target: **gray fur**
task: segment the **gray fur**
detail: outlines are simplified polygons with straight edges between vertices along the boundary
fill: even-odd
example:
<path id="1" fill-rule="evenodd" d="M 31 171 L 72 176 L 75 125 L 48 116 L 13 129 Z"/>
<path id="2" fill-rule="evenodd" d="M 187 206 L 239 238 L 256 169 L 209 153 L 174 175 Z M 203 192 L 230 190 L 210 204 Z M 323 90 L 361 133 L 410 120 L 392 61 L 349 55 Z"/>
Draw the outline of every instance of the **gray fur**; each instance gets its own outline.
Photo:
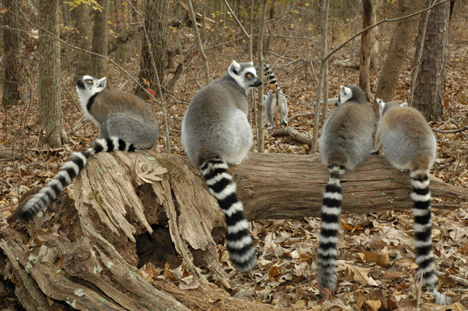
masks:
<path id="1" fill-rule="evenodd" d="M 253 143 L 252 129 L 247 119 L 248 106 L 246 90 L 252 87 L 256 87 L 262 84 L 261 80 L 257 78 L 255 69 L 252 63 L 244 63 L 238 64 L 234 60 L 225 76 L 212 82 L 203 88 L 192 98 L 182 123 L 182 145 L 190 160 L 199 165 L 211 194 L 216 198 L 221 209 L 225 214 L 227 229 L 225 240 L 232 264 L 239 271 L 246 272 L 256 267 L 256 253 L 250 236 L 248 232 L 249 225 L 243 214 L 243 206 L 237 196 L 236 186 L 228 171 L 229 165 L 237 165 L 246 157 Z"/>
<path id="2" fill-rule="evenodd" d="M 352 95 L 347 98 L 343 98 L 341 91 L 338 105 L 324 125 L 319 143 L 320 154 L 323 162 L 326 166 L 330 166 L 334 164 L 345 166 L 346 170 L 352 170 L 357 166 L 366 160 L 369 155 L 373 145 L 372 133 L 374 132 L 375 118 L 374 112 L 368 103 L 361 89 L 353 85 L 346 88 L 352 91 Z"/>
<path id="3" fill-rule="evenodd" d="M 417 109 L 411 107 L 407 107 L 407 103 L 400 104 L 393 102 L 385 102 L 378 100 L 381 116 L 377 129 L 374 148 L 372 152 L 377 153 L 383 144 L 383 149 L 385 156 L 394 167 L 400 170 L 407 170 L 418 169 L 415 165 L 415 160 L 423 156 L 427 158 L 428 166 L 423 169 L 430 169 L 436 157 L 436 151 L 437 143 L 431 129 Z M 398 109 L 398 111 L 402 111 L 410 118 L 397 118 L 397 120 L 393 120 L 394 109 Z M 395 121 L 399 122 L 396 125 Z"/>
<path id="4" fill-rule="evenodd" d="M 271 130 L 275 130 L 275 124 L 273 116 L 277 111 L 280 113 L 280 125 L 288 125 L 287 121 L 288 109 L 287 99 L 282 91 L 274 92 L 273 90 L 269 90 L 268 96 L 264 96 L 265 114 L 265 127 L 269 122 L 270 126 L 266 129 Z"/>
<path id="5" fill-rule="evenodd" d="M 156 143 L 159 133 L 159 127 L 155 115 L 149 106 L 141 98 L 129 93 L 115 90 L 105 91 L 106 79 L 97 79 L 91 76 L 85 76 L 77 82 L 77 91 L 83 111 L 87 117 L 97 125 L 100 126 L 101 138 L 116 136 L 127 142 L 134 144 L 137 149 L 149 149 Z M 88 110 L 90 99 L 93 102 Z"/>
<path id="6" fill-rule="evenodd" d="M 182 145 L 190 160 L 200 165 L 207 159 L 218 156 L 225 160 L 231 165 L 237 165 L 246 157 L 253 143 L 252 130 L 247 118 L 248 107 L 246 90 L 261 84 L 261 81 L 257 78 L 255 69 L 251 63 L 232 63 L 227 74 L 221 78 L 214 81 L 200 90 L 192 99 L 182 122 Z M 253 74 L 251 79 L 246 78 L 247 73 Z"/>

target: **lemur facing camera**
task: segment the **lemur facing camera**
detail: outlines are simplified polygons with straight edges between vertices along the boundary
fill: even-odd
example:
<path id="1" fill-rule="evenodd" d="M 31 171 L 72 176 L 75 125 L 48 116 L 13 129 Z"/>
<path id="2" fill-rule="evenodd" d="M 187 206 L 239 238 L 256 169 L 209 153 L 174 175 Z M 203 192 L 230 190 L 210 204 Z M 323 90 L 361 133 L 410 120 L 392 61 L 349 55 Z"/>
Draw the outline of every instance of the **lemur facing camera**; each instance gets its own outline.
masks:
<path id="1" fill-rule="evenodd" d="M 253 144 L 252 129 L 247 119 L 248 105 L 246 91 L 251 88 L 260 86 L 262 82 L 256 75 L 256 71 L 252 62 L 246 63 L 238 63 L 234 60 L 223 77 L 212 82 L 197 92 L 191 101 L 182 122 L 182 145 L 190 160 L 199 166 L 205 178 L 211 194 L 217 199 L 221 209 L 225 214 L 227 229 L 226 242 L 232 264 L 238 270 L 243 272 L 253 269 L 256 264 L 256 256 L 251 237 L 248 232 L 249 225 L 243 214 L 243 205 L 237 198 L 236 184 L 232 181 L 232 177 L 228 172 L 229 166 L 238 165 L 246 158 Z"/>
<path id="2" fill-rule="evenodd" d="M 283 92 L 280 88 L 278 84 L 274 74 L 269 64 L 265 62 L 264 65 L 264 73 L 267 79 L 270 89 L 268 95 L 264 95 L 263 99 L 265 107 L 265 117 L 264 126 L 271 125 L 267 129 L 270 131 L 275 129 L 276 125 L 275 124 L 273 115 L 278 111 L 280 115 L 280 125 L 288 125 L 287 119 L 288 113 L 288 107 L 287 100 Z"/>
<path id="3" fill-rule="evenodd" d="M 70 158 L 48 184 L 24 204 L 17 209 L 8 219 L 9 222 L 19 219 L 28 220 L 36 216 L 41 217 L 45 208 L 56 199 L 59 194 L 85 166 L 89 158 L 94 154 L 101 152 L 110 152 L 114 150 L 127 151 L 131 152 L 137 149 L 150 149 L 158 140 L 159 129 L 155 115 L 149 106 L 138 97 L 129 93 L 114 90 L 104 91 L 106 84 L 106 78 L 99 79 L 85 74 L 77 83 L 76 89 L 79 97 L 81 106 L 85 116 L 98 126 L 100 126 L 100 138 L 93 141 L 88 149 L 73 153 Z"/>
<path id="4" fill-rule="evenodd" d="M 323 164 L 327 166 L 331 175 L 326 185 L 323 195 L 320 242 L 318 250 L 317 269 L 317 278 L 320 285 L 334 292 L 337 286 L 337 262 L 336 264 L 339 221 L 341 210 L 342 193 L 340 182 L 340 174 L 351 171 L 364 162 L 371 153 L 373 142 L 372 133 L 374 132 L 375 116 L 371 107 L 367 102 L 364 92 L 358 87 L 353 85 L 348 87 L 340 86 L 339 98 L 336 103 L 336 107 L 324 125 L 319 143 L 320 154 Z"/>
<path id="5" fill-rule="evenodd" d="M 437 291 L 438 278 L 435 274 L 434 255 L 432 248 L 431 231 L 431 197 L 429 189 L 429 172 L 435 160 L 437 144 L 434 134 L 421 113 L 416 109 L 409 107 L 404 103 L 400 105 L 394 102 L 387 102 L 377 99 L 379 105 L 380 119 L 378 125 L 373 153 L 379 153 L 380 148 L 383 147 L 384 156 L 392 166 L 399 170 L 409 170 L 413 191 L 410 196 L 414 203 L 413 209 L 414 221 L 414 242 L 417 253 L 415 261 L 418 266 L 418 274 L 421 278 L 421 282 L 430 292 L 439 304 L 450 304 L 452 300 Z"/>

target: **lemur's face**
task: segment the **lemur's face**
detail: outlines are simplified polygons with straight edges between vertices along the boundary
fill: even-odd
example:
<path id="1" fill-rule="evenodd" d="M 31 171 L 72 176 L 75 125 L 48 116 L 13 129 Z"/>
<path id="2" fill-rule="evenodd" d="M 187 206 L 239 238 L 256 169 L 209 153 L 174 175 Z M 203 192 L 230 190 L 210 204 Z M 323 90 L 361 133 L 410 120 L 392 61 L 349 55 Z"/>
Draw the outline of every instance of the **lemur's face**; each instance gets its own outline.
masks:
<path id="1" fill-rule="evenodd" d="M 246 90 L 250 88 L 257 87 L 262 85 L 262 81 L 258 78 L 256 74 L 256 70 L 252 63 L 242 63 L 240 64 L 234 61 L 231 65 L 228 70 L 229 75 L 244 89 Z"/>
<path id="2" fill-rule="evenodd" d="M 92 76 L 86 75 L 79 79 L 76 86 L 77 92 L 80 97 L 85 96 L 91 96 L 97 93 L 102 91 L 105 88 L 106 84 L 106 78 L 98 79 Z"/>
<path id="3" fill-rule="evenodd" d="M 353 94 L 352 95 L 352 91 L 350 88 L 340 85 L 340 89 L 339 96 L 338 100 L 335 105 L 338 106 L 344 103 L 350 99 L 352 98 Z"/>

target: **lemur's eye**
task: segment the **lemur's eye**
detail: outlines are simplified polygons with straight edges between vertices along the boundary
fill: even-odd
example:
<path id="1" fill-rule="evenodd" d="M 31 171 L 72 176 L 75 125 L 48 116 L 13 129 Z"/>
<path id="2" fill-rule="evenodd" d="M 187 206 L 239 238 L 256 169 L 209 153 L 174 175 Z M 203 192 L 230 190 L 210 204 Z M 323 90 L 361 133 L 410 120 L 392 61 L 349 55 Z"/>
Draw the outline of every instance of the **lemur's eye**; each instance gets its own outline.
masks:
<path id="1" fill-rule="evenodd" d="M 247 78 L 250 78 L 248 79 L 252 78 L 252 74 L 248 73 L 247 76 Z"/>
<path id="2" fill-rule="evenodd" d="M 93 84 L 93 80 L 89 79 L 85 81 L 87 82 L 85 83 L 92 84 Z"/>

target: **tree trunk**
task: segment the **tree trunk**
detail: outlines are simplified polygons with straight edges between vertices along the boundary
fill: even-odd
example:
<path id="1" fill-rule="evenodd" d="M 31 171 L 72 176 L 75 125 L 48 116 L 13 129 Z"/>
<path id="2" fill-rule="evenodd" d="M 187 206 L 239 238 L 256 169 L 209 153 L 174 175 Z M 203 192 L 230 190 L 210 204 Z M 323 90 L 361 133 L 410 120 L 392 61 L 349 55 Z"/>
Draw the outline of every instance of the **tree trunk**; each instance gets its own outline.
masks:
<path id="1" fill-rule="evenodd" d="M 445 82 L 449 24 L 450 2 L 436 6 L 431 10 L 427 24 L 425 40 L 421 62 L 416 80 L 414 94 L 413 107 L 417 108 L 429 120 L 440 120 L 443 114 L 443 101 Z M 423 28 L 424 23 L 423 20 L 420 24 L 419 34 L 423 34 Z M 422 35 L 419 35 L 417 41 L 423 40 Z"/>
<path id="2" fill-rule="evenodd" d="M 370 54 L 370 68 L 375 70 L 378 66 L 380 57 L 380 29 L 382 27 L 378 26 L 371 29 Z M 373 12 L 371 22 L 371 24 L 377 24 L 377 17 L 382 8 L 383 4 L 383 0 L 373 0 Z"/>
<path id="3" fill-rule="evenodd" d="M 168 16 L 170 0 L 148 0 L 146 3 L 144 19 L 144 24 L 147 36 L 143 36 L 142 48 L 140 65 L 139 82 L 143 85 L 152 90 L 160 97 L 158 82 L 163 83 L 164 79 L 164 69 L 167 57 L 167 38 L 169 15 Z M 150 97 L 138 85 L 134 93 L 146 100 Z M 158 79 L 154 67 L 156 67 Z"/>
<path id="4" fill-rule="evenodd" d="M 219 303 L 227 310 L 271 310 L 271 306 L 236 299 L 209 284 L 205 278 L 197 272 L 197 267 L 207 268 L 216 279 L 229 278 L 219 263 L 218 242 L 225 233 L 224 217 L 214 197 L 210 195 L 199 169 L 185 157 L 150 151 L 131 153 L 117 151 L 114 155 L 109 153 L 100 153 L 93 156 L 75 181 L 73 200 L 64 191 L 46 213 L 61 232 L 67 232 L 66 239 L 52 229 L 33 230 L 37 243 L 34 248 L 24 245 L 24 224 L 18 224 L 22 237 L 13 229 L 5 234 L 0 246 L 12 267 L 18 299 L 27 310 L 58 310 L 66 303 L 79 310 L 208 310 L 214 310 Z M 252 154 L 247 161 L 231 169 L 247 219 L 297 218 L 320 215 L 321 196 L 330 174 L 317 155 Z M 409 195 L 411 191 L 409 174 L 390 168 L 381 156 L 373 156 L 355 172 L 349 172 L 342 176 L 343 194 L 343 208 L 346 213 L 363 213 L 376 212 L 386 209 L 410 209 L 412 204 Z M 137 270 L 149 262 L 169 263 L 174 268 L 180 265 L 180 257 L 191 274 L 198 277 L 202 285 L 198 289 L 181 291 L 170 283 L 157 280 L 153 267 Z M 431 190 L 434 197 L 457 199 L 468 199 L 467 191 L 431 179 Z M 433 207 L 458 208 L 459 204 L 440 202 Z"/>
<path id="5" fill-rule="evenodd" d="M 386 101 L 394 100 L 395 91 L 398 84 L 399 76 L 404 66 L 408 51 L 413 45 L 416 33 L 419 17 L 417 14 L 416 16 L 399 21 L 396 27 L 388 50 L 387 55 L 378 83 L 376 97 Z M 423 9 L 424 7 L 424 1 L 415 1 L 399 0 L 400 16 L 405 16 Z"/>
<path id="6" fill-rule="evenodd" d="M 62 0 L 61 2 L 62 14 L 62 18 L 64 26 L 70 26 L 70 14 L 69 10 L 68 1 L 66 0 Z"/>
<path id="7" fill-rule="evenodd" d="M 71 18 L 73 26 L 74 34 L 73 36 L 74 40 L 74 45 L 81 48 L 85 50 L 90 50 L 90 44 L 91 22 L 88 13 L 90 9 L 85 3 L 81 3 L 81 4 L 71 10 Z M 75 54 L 75 70 L 76 75 L 75 79 L 80 78 L 84 75 L 88 75 L 91 74 L 90 58 L 90 54 L 76 49 Z"/>
<path id="8" fill-rule="evenodd" d="M 61 147 L 64 143 L 68 143 L 68 138 L 66 134 L 63 122 L 63 114 L 61 104 L 61 87 L 60 83 L 61 79 L 60 62 L 60 46 L 59 41 L 50 36 L 59 36 L 59 8 L 60 0 L 39 0 L 39 21 L 40 25 L 39 32 L 39 46 L 38 55 L 40 55 L 39 62 L 39 119 L 40 127 L 44 135 L 43 142 L 54 148 Z"/>
<path id="9" fill-rule="evenodd" d="M 372 33 L 370 29 L 361 34 L 361 42 L 360 65 L 360 69 L 359 86 L 364 92 L 368 101 L 369 101 L 371 96 L 370 89 L 370 53 L 371 35 Z M 372 19 L 374 12 L 372 0 L 362 0 L 363 10 L 363 29 L 369 27 L 372 23 Z"/>
<path id="10" fill-rule="evenodd" d="M 3 6 L 6 10 L 2 17 L 4 27 L 3 30 L 4 63 L 4 77 L 2 102 L 5 108 L 11 105 L 16 105 L 20 100 L 20 95 L 19 87 L 21 86 L 22 82 L 20 63 L 20 37 L 18 31 L 14 29 L 18 29 L 18 1 L 14 0 L 3 0 L 2 2 Z"/>
<path id="11" fill-rule="evenodd" d="M 103 56 L 107 56 L 108 40 L 109 0 L 97 0 L 103 11 L 95 10 L 93 14 L 94 16 L 94 21 L 92 31 L 92 52 L 99 54 Z M 106 63 L 102 57 L 92 55 L 89 69 L 90 71 L 88 74 L 98 78 L 105 76 L 107 72 L 107 67 Z"/>
<path id="12" fill-rule="evenodd" d="M 258 87 L 257 110 L 256 130 L 257 150 L 260 154 L 264 152 L 264 136 L 263 132 L 264 120 L 264 115 L 263 94 L 264 86 Z M 263 55 L 263 47 L 265 27 L 266 14 L 267 0 L 261 0 L 261 12 L 260 21 L 259 32 L 257 40 L 257 49 L 258 57 L 257 55 L 259 69 L 258 76 L 262 79 L 264 72 L 263 66 L 264 62 Z"/>
<path id="13" fill-rule="evenodd" d="M 188 6 L 190 10 L 190 17 L 192 21 L 192 25 L 194 29 L 195 39 L 196 42 L 199 50 L 199 52 L 204 64 L 205 76 L 205 85 L 208 85 L 211 81 L 211 80 L 209 72 L 209 65 L 207 57 L 204 50 L 203 44 L 201 40 L 199 32 L 195 14 L 192 3 L 192 0 L 187 0 Z"/>

